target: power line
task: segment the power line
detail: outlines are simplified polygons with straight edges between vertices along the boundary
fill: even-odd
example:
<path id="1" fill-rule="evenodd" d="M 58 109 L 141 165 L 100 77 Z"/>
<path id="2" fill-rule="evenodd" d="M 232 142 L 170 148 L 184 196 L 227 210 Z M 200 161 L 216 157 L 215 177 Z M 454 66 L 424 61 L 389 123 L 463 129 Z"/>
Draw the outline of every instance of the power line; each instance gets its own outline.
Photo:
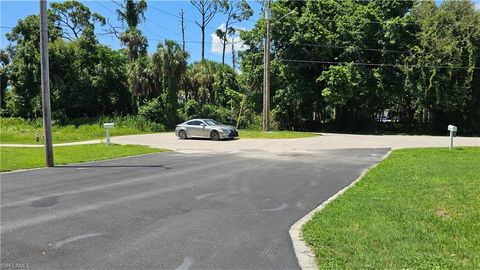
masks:
<path id="1" fill-rule="evenodd" d="M 331 61 L 308 60 L 290 59 L 282 59 L 280 58 L 276 60 L 287 62 L 310 63 L 332 64 L 343 65 L 348 65 L 348 64 L 356 66 L 366 66 L 389 67 L 408 67 L 421 68 L 444 69 L 480 69 L 480 67 L 474 66 L 475 67 L 459 66 L 455 66 L 441 65 L 437 66 L 433 65 L 417 65 L 399 64 L 377 63 L 371 63 L 353 62 Z"/>
<path id="2" fill-rule="evenodd" d="M 412 25 L 416 25 L 418 26 L 420 24 L 413 22 L 401 22 L 389 20 L 383 21 L 375 21 L 361 20 L 357 20 L 359 21 L 354 21 L 359 23 L 378 24 L 385 24 L 389 23 L 400 24 Z M 317 21 L 324 22 L 341 22 L 341 20 L 337 19 L 317 19 Z M 255 23 L 261 19 L 261 17 L 259 20 L 255 21 L 251 19 L 247 19 L 247 21 L 253 22 Z M 394 17 L 401 19 L 407 17 Z M 347 16 L 345 15 L 340 15 L 339 17 L 343 16 Z M 273 25 L 277 24 L 274 21 Z"/>
<path id="3" fill-rule="evenodd" d="M 118 15 L 118 13 L 112 10 L 99 2 L 95 0 L 93 0 L 93 2 L 107 10 L 116 15 Z"/>
<path id="4" fill-rule="evenodd" d="M 148 40 L 154 41 L 163 42 L 166 40 L 170 40 L 174 41 L 178 43 L 181 41 L 172 39 L 165 38 L 161 36 L 159 36 L 163 39 L 152 38 L 148 38 Z M 188 51 L 193 51 L 199 53 L 202 51 L 195 49 L 186 46 L 186 49 L 188 49 Z M 215 56 L 219 57 L 220 56 L 206 51 L 205 53 L 211 56 Z M 231 55 L 227 55 L 226 53 L 225 57 L 229 58 L 233 57 Z M 114 36 L 114 34 L 112 33 L 106 33 L 107 35 Z M 192 41 L 186 41 L 186 42 L 190 43 Z"/>
<path id="5" fill-rule="evenodd" d="M 157 23 L 151 20 L 148 21 L 151 22 L 159 27 L 164 29 L 176 35 L 180 34 L 170 29 L 160 25 Z M 112 10 L 104 5 L 95 0 L 92 1 L 96 3 L 105 9 L 109 11 L 114 14 L 118 14 Z M 150 30 L 146 28 L 142 30 L 144 30 L 156 36 L 158 36 L 162 38 L 163 39 L 169 39 Z M 152 6 L 149 6 L 149 8 L 152 8 L 168 14 L 174 16 L 178 18 L 180 18 L 180 17 L 162 10 L 156 8 Z M 186 43 L 201 43 L 201 41 L 187 40 Z M 210 44 L 214 42 L 212 42 L 206 41 L 203 43 Z M 236 41 L 233 43 L 239 43 L 243 41 L 241 41 Z M 185 18 L 186 21 L 195 22 L 190 20 L 186 19 Z M 216 30 L 216 28 L 214 28 L 208 27 L 211 29 Z M 173 41 L 180 42 L 179 40 L 175 40 Z M 148 39 L 154 40 L 156 40 L 152 38 Z M 231 42 L 227 43 L 231 45 Z M 158 38 L 157 41 L 159 41 Z"/>
<path id="6" fill-rule="evenodd" d="M 179 43 L 181 42 L 180 40 L 170 39 L 156 33 L 146 28 L 145 27 L 144 31 L 154 35 L 154 36 L 162 38 L 160 39 L 152 38 L 148 38 L 149 40 L 162 42 L 168 39 Z M 152 8 L 161 12 L 175 17 L 180 18 L 180 17 L 176 15 L 159 9 L 152 6 L 149 6 L 149 8 Z M 114 14 L 118 14 L 112 10 L 104 5 L 100 3 L 95 0 L 93 0 L 95 3 L 108 10 Z M 188 43 L 201 43 L 201 41 L 186 40 L 185 42 Z M 186 48 L 190 51 L 200 52 L 201 51 L 186 46 Z M 207 54 L 211 56 L 218 56 L 216 55 L 208 52 L 204 52 Z M 213 42 L 206 41 L 203 43 L 208 44 L 212 44 Z M 176 34 L 179 34 L 169 29 L 168 30 L 173 33 Z M 230 58 L 233 56 L 227 55 L 224 57 Z M 187 21 L 194 22 L 194 21 L 186 19 L 185 20 Z M 207 28 L 216 30 L 215 28 L 207 27 Z M 237 41 L 234 43 L 238 43 L 242 41 Z M 162 29 L 166 27 L 160 26 Z M 159 26 L 158 24 L 154 23 L 158 26 Z M 114 34 L 109 34 L 112 35 Z M 232 43 L 227 43 L 230 44 Z"/>
<path id="7" fill-rule="evenodd" d="M 165 11 L 153 6 L 149 6 L 149 8 L 153 9 L 160 12 L 171 16 L 176 18 L 181 19 L 181 17 L 175 14 Z M 213 28 L 208 26 L 205 26 L 205 28 L 217 31 L 217 28 Z M 184 20 L 193 23 L 197 23 L 193 20 L 192 20 L 184 18 Z"/>
<path id="8" fill-rule="evenodd" d="M 395 53 L 410 53 L 410 51 L 395 50 L 385 49 L 362 48 L 356 48 L 353 46 L 346 46 L 332 45 L 328 45 L 312 43 L 293 43 L 283 42 L 279 42 L 280 44 L 285 45 L 293 45 L 310 46 L 314 47 L 331 48 L 351 49 L 357 50 L 368 51 L 386 52 Z"/>
<path id="9" fill-rule="evenodd" d="M 164 30 L 174 34 L 179 34 L 168 28 L 163 26 L 152 20 L 150 20 L 151 23 Z M 92 1 L 99 5 L 105 9 L 106 9 L 112 13 L 118 15 L 117 12 L 114 11 L 102 4 L 95 0 Z"/>

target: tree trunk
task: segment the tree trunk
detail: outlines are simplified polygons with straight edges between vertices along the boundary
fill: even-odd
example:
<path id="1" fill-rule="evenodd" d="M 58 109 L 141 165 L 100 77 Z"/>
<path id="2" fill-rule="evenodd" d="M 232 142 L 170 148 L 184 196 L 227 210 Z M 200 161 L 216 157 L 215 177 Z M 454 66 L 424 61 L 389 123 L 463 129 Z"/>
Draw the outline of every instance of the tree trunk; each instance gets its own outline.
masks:
<path id="1" fill-rule="evenodd" d="M 223 43 L 222 58 L 222 64 L 225 64 L 225 59 L 226 43 L 226 38 L 224 38 L 223 42 L 221 43 Z M 226 33 L 225 34 L 226 36 Z"/>
<path id="2" fill-rule="evenodd" d="M 203 61 L 205 57 L 204 57 L 205 41 L 205 28 L 204 24 L 202 28 L 201 26 L 202 38 L 202 50 L 201 55 Z"/>
<path id="3" fill-rule="evenodd" d="M 182 8 L 180 12 L 181 20 L 181 24 L 182 40 L 182 50 L 185 51 L 185 28 L 186 28 L 184 24 L 184 12 Z"/>
<path id="4" fill-rule="evenodd" d="M 234 71 L 236 68 L 236 61 L 235 50 L 234 45 L 234 41 L 232 38 L 232 44 L 231 42 L 232 48 L 232 67 Z"/>

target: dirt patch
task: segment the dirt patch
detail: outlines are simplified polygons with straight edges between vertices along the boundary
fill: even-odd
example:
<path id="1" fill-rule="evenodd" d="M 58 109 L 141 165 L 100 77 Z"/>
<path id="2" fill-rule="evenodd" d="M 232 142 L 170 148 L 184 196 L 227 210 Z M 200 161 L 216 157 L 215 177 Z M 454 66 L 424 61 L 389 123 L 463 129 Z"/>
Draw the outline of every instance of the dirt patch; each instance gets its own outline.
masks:
<path id="1" fill-rule="evenodd" d="M 451 219 L 452 217 L 450 213 L 445 209 L 436 209 L 435 211 L 435 215 L 438 217 L 445 219 Z"/>

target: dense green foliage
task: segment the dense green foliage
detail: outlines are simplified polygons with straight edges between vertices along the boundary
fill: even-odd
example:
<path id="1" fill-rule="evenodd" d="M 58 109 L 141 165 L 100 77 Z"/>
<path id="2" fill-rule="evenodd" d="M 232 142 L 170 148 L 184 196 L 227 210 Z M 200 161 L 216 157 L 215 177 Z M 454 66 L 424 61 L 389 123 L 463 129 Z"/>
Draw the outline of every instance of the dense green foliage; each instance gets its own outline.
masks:
<path id="1" fill-rule="evenodd" d="M 117 145 L 95 144 L 91 144 L 89 145 L 63 146 L 55 147 L 55 160 L 57 165 L 94 161 L 145 154 L 168 151 L 164 149 L 150 148 L 145 146 L 135 145 Z M 0 172 L 15 170 L 44 167 L 45 163 L 44 150 L 40 147 L 27 148 L 23 147 L 2 147 L 0 150 Z"/>
<path id="2" fill-rule="evenodd" d="M 432 1 L 386 0 L 364 1 L 353 0 L 297 1 L 278 0 L 273 3 L 271 67 L 272 124 L 275 128 L 294 130 L 399 131 L 429 133 L 445 132 L 447 124 L 458 125 L 460 134 L 480 134 L 480 13 L 469 0 L 456 1 L 446 0 L 439 5 Z M 120 32 L 114 32 L 126 49 L 113 50 L 97 41 L 94 29 L 105 26 L 105 19 L 101 14 L 93 13 L 82 3 L 75 1 L 52 3 L 49 13 L 50 71 L 53 118 L 63 123 L 75 118 L 123 115 L 137 115 L 171 129 L 177 123 L 192 117 L 208 117 L 243 127 L 257 127 L 262 109 L 264 21 L 263 15 L 252 30 L 242 31 L 241 36 L 249 49 L 240 53 L 241 73 L 224 64 L 205 59 L 188 64 L 189 54 L 173 41 L 160 41 L 153 53 L 147 53 L 148 40 L 136 26 L 145 19 L 146 0 L 123 0 L 117 8 L 118 19 L 126 27 Z M 33 15 L 20 20 L 7 36 L 10 44 L 6 50 L 0 51 L 1 115 L 34 119 L 40 116 L 40 88 L 38 16 Z M 216 32 L 223 41 L 237 31 L 234 25 L 249 18 L 253 12 L 246 1 L 215 1 L 215 13 L 226 15 L 226 29 Z"/>
<path id="3" fill-rule="evenodd" d="M 130 105 L 130 96 L 126 83 L 126 72 L 125 65 L 128 60 L 122 51 L 115 51 L 98 43 L 92 29 L 93 25 L 83 31 L 76 40 L 68 41 L 61 38 L 62 29 L 54 26 L 52 21 L 50 33 L 51 44 L 49 46 L 52 112 L 55 119 L 61 120 L 79 117 L 93 117 L 101 115 L 128 113 Z M 6 37 L 15 45 L 8 48 L 12 53 L 12 62 L 7 67 L 12 94 L 6 105 L 11 115 L 29 118 L 39 117 L 41 113 L 40 101 L 41 97 L 40 85 L 39 52 L 38 16 L 32 15 L 20 21 Z M 48 18 L 55 18 L 53 15 Z"/>
<path id="4" fill-rule="evenodd" d="M 296 1 L 279 0 L 273 4 L 272 35 L 272 76 L 273 116 L 281 127 L 299 129 L 317 127 L 327 123 L 338 129 L 350 130 L 373 129 L 385 110 L 389 110 L 390 126 L 397 129 L 443 132 L 448 124 L 458 124 L 461 133 L 480 134 L 480 42 L 480 13 L 471 1 L 443 1 L 439 6 L 433 1 L 404 1 L 396 0 L 358 1 L 354 0 Z M 245 32 L 241 36 L 251 48 L 241 55 L 243 81 L 249 82 L 256 91 L 261 92 L 264 22 L 262 18 L 253 30 Z"/>
<path id="5" fill-rule="evenodd" d="M 352 188 L 328 205 L 303 227 L 302 236 L 311 247 L 317 258 L 319 269 L 477 269 L 480 265 L 480 233 L 478 235 L 480 215 L 478 208 L 480 204 L 480 165 L 480 147 L 471 148 L 441 149 L 405 149 L 392 152 L 389 158 L 367 173 L 365 177 Z"/>

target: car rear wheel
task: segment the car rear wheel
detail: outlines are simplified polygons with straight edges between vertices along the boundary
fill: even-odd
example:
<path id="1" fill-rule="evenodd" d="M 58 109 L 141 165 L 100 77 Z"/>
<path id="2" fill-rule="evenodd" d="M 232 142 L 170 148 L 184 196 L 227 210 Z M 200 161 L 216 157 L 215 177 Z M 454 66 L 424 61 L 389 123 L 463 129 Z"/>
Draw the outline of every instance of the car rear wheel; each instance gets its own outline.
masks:
<path id="1" fill-rule="evenodd" d="M 180 130 L 178 134 L 180 139 L 185 140 L 183 139 L 187 139 L 187 135 L 185 131 L 184 130 Z"/>
<path id="2" fill-rule="evenodd" d="M 214 131 L 211 132 L 210 135 L 211 140 L 216 141 L 218 141 L 220 138 L 220 136 L 218 132 L 214 130 Z"/>

